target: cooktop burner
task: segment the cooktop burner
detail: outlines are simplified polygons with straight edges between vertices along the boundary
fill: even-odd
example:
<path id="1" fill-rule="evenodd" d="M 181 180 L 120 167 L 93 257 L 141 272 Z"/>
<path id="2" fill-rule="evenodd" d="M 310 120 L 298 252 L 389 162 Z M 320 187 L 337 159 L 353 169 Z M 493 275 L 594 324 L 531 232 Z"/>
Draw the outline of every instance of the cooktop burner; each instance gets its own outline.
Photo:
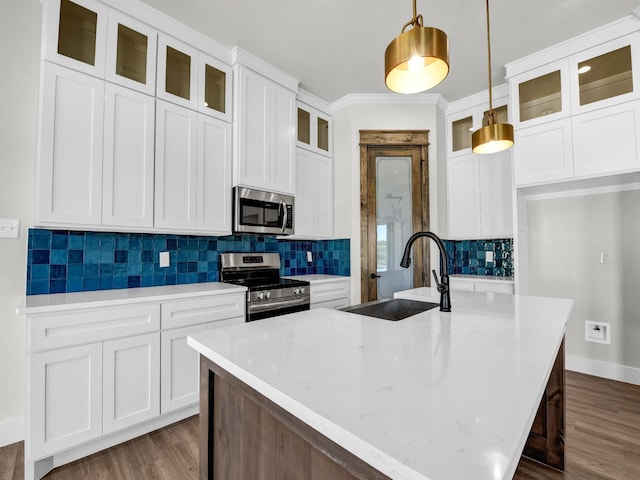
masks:
<path id="1" fill-rule="evenodd" d="M 245 286 L 251 291 L 300 287 L 308 286 L 310 282 L 281 278 L 279 274 L 280 262 L 279 253 L 226 253 L 221 255 L 221 263 L 220 278 L 222 282 L 235 284 Z"/>

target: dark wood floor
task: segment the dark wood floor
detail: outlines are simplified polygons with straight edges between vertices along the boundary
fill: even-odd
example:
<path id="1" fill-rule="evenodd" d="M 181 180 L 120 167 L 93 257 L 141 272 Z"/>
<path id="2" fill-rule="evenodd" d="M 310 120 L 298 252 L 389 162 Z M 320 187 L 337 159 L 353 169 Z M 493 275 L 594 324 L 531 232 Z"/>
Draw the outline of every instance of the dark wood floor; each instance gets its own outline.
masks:
<path id="1" fill-rule="evenodd" d="M 567 371 L 566 378 L 567 415 L 566 452 L 566 471 L 562 473 L 553 471 L 526 459 L 522 459 L 514 478 L 520 480 L 564 479 L 569 480 L 635 480 L 640 479 L 640 387 Z M 196 480 L 198 476 L 198 427 L 197 416 L 186 420 L 59 468 L 46 475 L 46 480 L 125 479 L 165 479 Z M 23 442 L 0 448 L 0 480 L 23 480 Z"/>

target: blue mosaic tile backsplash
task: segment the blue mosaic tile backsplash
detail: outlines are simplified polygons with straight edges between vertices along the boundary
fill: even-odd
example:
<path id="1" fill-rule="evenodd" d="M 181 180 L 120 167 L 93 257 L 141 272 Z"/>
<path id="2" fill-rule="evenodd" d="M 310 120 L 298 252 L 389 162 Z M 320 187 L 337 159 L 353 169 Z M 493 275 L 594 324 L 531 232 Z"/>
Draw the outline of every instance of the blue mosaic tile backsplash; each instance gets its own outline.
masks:
<path id="1" fill-rule="evenodd" d="M 277 239 L 272 237 L 246 235 L 217 237 L 153 234 L 64 231 L 43 229 L 30 229 L 28 240 L 27 283 L 27 295 L 76 292 L 219 281 L 219 254 L 227 252 L 279 252 L 281 257 L 280 275 L 325 274 L 350 276 L 350 239 L 307 241 Z M 162 250 L 170 253 L 170 267 L 159 267 L 159 254 Z M 312 251 L 313 263 L 307 263 L 306 251 Z"/>
<path id="2" fill-rule="evenodd" d="M 445 245 L 449 261 L 449 273 L 456 274 L 486 275 L 495 276 L 513 276 L 513 239 L 493 239 L 491 240 L 466 240 L 460 241 L 448 240 L 444 240 Z M 486 262 L 486 251 L 494 251 L 494 262 Z"/>

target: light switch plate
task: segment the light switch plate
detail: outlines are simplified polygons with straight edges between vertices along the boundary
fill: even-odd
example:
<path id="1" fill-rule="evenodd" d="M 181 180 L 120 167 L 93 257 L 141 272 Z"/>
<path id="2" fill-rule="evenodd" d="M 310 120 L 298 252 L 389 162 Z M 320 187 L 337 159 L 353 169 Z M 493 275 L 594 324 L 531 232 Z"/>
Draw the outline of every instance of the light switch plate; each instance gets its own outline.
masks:
<path id="1" fill-rule="evenodd" d="M 19 219 L 0 219 L 0 238 L 19 238 Z"/>
<path id="2" fill-rule="evenodd" d="M 310 251 L 305 252 L 307 253 L 307 261 L 310 263 L 312 263 L 313 259 L 312 256 L 312 252 Z"/>
<path id="3" fill-rule="evenodd" d="M 494 252 L 492 251 L 487 251 L 485 252 L 486 262 L 493 262 L 494 260 Z"/>

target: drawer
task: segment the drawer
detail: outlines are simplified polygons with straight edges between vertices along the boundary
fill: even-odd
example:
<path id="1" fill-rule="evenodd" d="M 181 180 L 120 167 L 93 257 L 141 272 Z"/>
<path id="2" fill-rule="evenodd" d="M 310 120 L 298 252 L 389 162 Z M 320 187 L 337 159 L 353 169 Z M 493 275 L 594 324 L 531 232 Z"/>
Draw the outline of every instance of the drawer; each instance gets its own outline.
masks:
<path id="1" fill-rule="evenodd" d="M 30 328 L 28 328 L 28 347 L 30 351 L 37 351 L 103 341 L 111 339 L 157 331 L 160 327 L 160 304 L 148 304 L 146 305 L 133 305 L 122 307 L 108 307 L 60 312 L 53 314 L 41 314 L 29 316 Z"/>
<path id="2" fill-rule="evenodd" d="M 217 295 L 200 298 L 163 303 L 161 307 L 162 329 L 178 328 L 201 323 L 206 323 L 224 320 L 232 318 L 245 316 L 245 293 L 238 293 L 230 295 Z"/>
<path id="3" fill-rule="evenodd" d="M 316 284 L 312 284 L 310 287 L 310 302 L 313 304 L 326 301 L 344 298 L 349 299 L 350 283 L 349 279 L 344 281 L 339 281 Z"/>

